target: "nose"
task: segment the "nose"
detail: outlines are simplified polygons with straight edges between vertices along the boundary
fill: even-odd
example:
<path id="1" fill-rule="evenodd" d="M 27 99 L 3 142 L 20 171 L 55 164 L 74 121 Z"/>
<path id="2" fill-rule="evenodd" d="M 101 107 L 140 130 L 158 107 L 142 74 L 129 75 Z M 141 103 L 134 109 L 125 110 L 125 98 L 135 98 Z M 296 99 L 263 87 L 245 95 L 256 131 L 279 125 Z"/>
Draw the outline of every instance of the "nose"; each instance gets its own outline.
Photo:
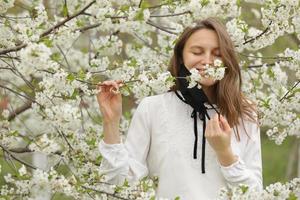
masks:
<path id="1" fill-rule="evenodd" d="M 207 64 L 212 65 L 213 63 L 213 55 L 212 54 L 208 52 L 209 53 L 205 53 L 203 59 L 202 60 L 202 64 L 205 65 Z"/>

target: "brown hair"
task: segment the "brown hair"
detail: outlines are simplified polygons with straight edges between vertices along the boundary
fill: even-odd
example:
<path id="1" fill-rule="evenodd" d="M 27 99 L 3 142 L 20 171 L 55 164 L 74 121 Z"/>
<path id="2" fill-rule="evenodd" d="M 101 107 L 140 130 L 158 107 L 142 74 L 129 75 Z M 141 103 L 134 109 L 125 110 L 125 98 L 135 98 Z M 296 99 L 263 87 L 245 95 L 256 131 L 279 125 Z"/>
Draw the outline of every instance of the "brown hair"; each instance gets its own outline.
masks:
<path id="1" fill-rule="evenodd" d="M 216 104 L 220 110 L 220 113 L 226 117 L 229 124 L 232 127 L 239 124 L 239 121 L 241 118 L 243 123 L 243 116 L 252 121 L 256 121 L 254 115 L 256 112 L 255 105 L 251 103 L 246 98 L 242 93 L 241 88 L 242 82 L 241 77 L 241 73 L 236 53 L 235 52 L 233 43 L 229 35 L 226 30 L 226 27 L 218 20 L 214 18 L 208 18 L 201 21 L 197 21 L 195 27 L 187 27 L 183 32 L 176 43 L 174 49 L 174 53 L 170 61 L 169 70 L 174 77 L 178 77 L 179 66 L 183 63 L 183 52 L 184 46 L 189 37 L 195 32 L 201 29 L 207 29 L 214 30 L 218 36 L 220 52 L 221 56 L 223 62 L 226 67 L 225 74 L 224 78 L 219 81 L 211 88 L 214 92 L 216 101 Z M 176 85 L 170 90 L 177 90 L 179 87 L 179 83 L 176 79 Z M 239 135 L 237 130 L 236 136 L 239 138 Z"/>

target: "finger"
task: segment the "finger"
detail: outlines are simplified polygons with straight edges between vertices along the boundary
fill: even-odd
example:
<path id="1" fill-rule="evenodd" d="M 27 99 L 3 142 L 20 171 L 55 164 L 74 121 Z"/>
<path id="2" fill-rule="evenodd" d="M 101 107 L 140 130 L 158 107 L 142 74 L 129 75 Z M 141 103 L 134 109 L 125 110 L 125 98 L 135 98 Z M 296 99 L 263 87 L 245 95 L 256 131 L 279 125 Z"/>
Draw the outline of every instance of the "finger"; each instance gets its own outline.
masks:
<path id="1" fill-rule="evenodd" d="M 212 119 L 212 127 L 216 134 L 219 133 L 221 133 L 221 127 L 220 127 L 218 114 L 215 114 Z"/>
<path id="2" fill-rule="evenodd" d="M 102 92 L 106 92 L 110 91 L 108 90 L 110 87 L 110 81 L 106 81 L 102 82 L 99 82 L 97 85 L 98 91 Z"/>
<path id="3" fill-rule="evenodd" d="M 119 89 L 114 87 L 111 87 L 110 90 L 111 93 L 115 94 L 115 95 L 120 93 Z"/>
<path id="4" fill-rule="evenodd" d="M 119 86 L 120 87 L 124 86 L 124 81 L 122 80 L 117 80 L 116 82 Z"/>
<path id="5" fill-rule="evenodd" d="M 114 93 L 115 94 L 119 94 L 119 83 L 118 85 L 117 81 L 113 81 L 112 84 L 113 87 L 110 88 L 110 92 Z"/>
<path id="6" fill-rule="evenodd" d="M 213 121 L 209 120 L 206 125 L 205 136 L 208 137 L 212 137 L 213 135 L 212 122 Z"/>
<path id="7" fill-rule="evenodd" d="M 96 84 L 99 85 L 101 90 L 101 91 L 106 92 L 111 92 L 115 94 L 119 92 L 119 83 L 123 83 L 122 82 L 121 80 L 117 81 L 113 80 L 108 80 L 110 81 L 105 81 L 101 83 Z"/>
<path id="8" fill-rule="evenodd" d="M 224 130 L 225 132 L 226 130 L 226 132 L 231 130 L 231 128 L 229 124 L 225 118 L 221 115 L 220 116 L 220 123 L 221 123 Z"/>
<path id="9" fill-rule="evenodd" d="M 98 94 L 102 92 L 102 90 L 101 86 L 97 85 L 96 87 L 97 91 Z"/>

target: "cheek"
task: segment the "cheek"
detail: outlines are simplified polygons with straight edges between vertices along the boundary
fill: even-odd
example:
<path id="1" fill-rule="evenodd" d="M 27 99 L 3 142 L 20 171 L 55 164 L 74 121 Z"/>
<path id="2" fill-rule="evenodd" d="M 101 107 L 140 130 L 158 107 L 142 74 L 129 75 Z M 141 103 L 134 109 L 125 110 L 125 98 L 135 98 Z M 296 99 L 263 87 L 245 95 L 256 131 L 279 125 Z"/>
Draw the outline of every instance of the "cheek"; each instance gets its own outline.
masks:
<path id="1" fill-rule="evenodd" d="M 194 55 L 190 53 L 187 53 L 183 55 L 183 58 L 185 66 L 190 69 L 196 65 L 199 61 L 199 56 Z"/>

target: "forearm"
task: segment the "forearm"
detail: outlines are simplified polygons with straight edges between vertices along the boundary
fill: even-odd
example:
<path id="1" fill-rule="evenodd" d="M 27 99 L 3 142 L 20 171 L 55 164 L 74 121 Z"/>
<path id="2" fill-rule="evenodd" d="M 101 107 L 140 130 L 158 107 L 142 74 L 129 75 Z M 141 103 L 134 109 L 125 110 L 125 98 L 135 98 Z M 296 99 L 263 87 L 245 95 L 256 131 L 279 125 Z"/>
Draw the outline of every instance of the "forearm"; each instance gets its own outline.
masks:
<path id="1" fill-rule="evenodd" d="M 103 126 L 104 134 L 104 142 L 108 144 L 114 144 L 119 143 L 121 142 L 119 130 L 119 119 L 118 121 L 108 122 L 104 122 Z"/>
<path id="2" fill-rule="evenodd" d="M 236 162 L 237 160 L 237 156 L 234 155 L 231 149 L 227 149 L 229 150 L 218 152 L 216 153 L 217 155 L 218 160 L 221 165 L 226 167 L 227 166 L 228 166 Z"/>

